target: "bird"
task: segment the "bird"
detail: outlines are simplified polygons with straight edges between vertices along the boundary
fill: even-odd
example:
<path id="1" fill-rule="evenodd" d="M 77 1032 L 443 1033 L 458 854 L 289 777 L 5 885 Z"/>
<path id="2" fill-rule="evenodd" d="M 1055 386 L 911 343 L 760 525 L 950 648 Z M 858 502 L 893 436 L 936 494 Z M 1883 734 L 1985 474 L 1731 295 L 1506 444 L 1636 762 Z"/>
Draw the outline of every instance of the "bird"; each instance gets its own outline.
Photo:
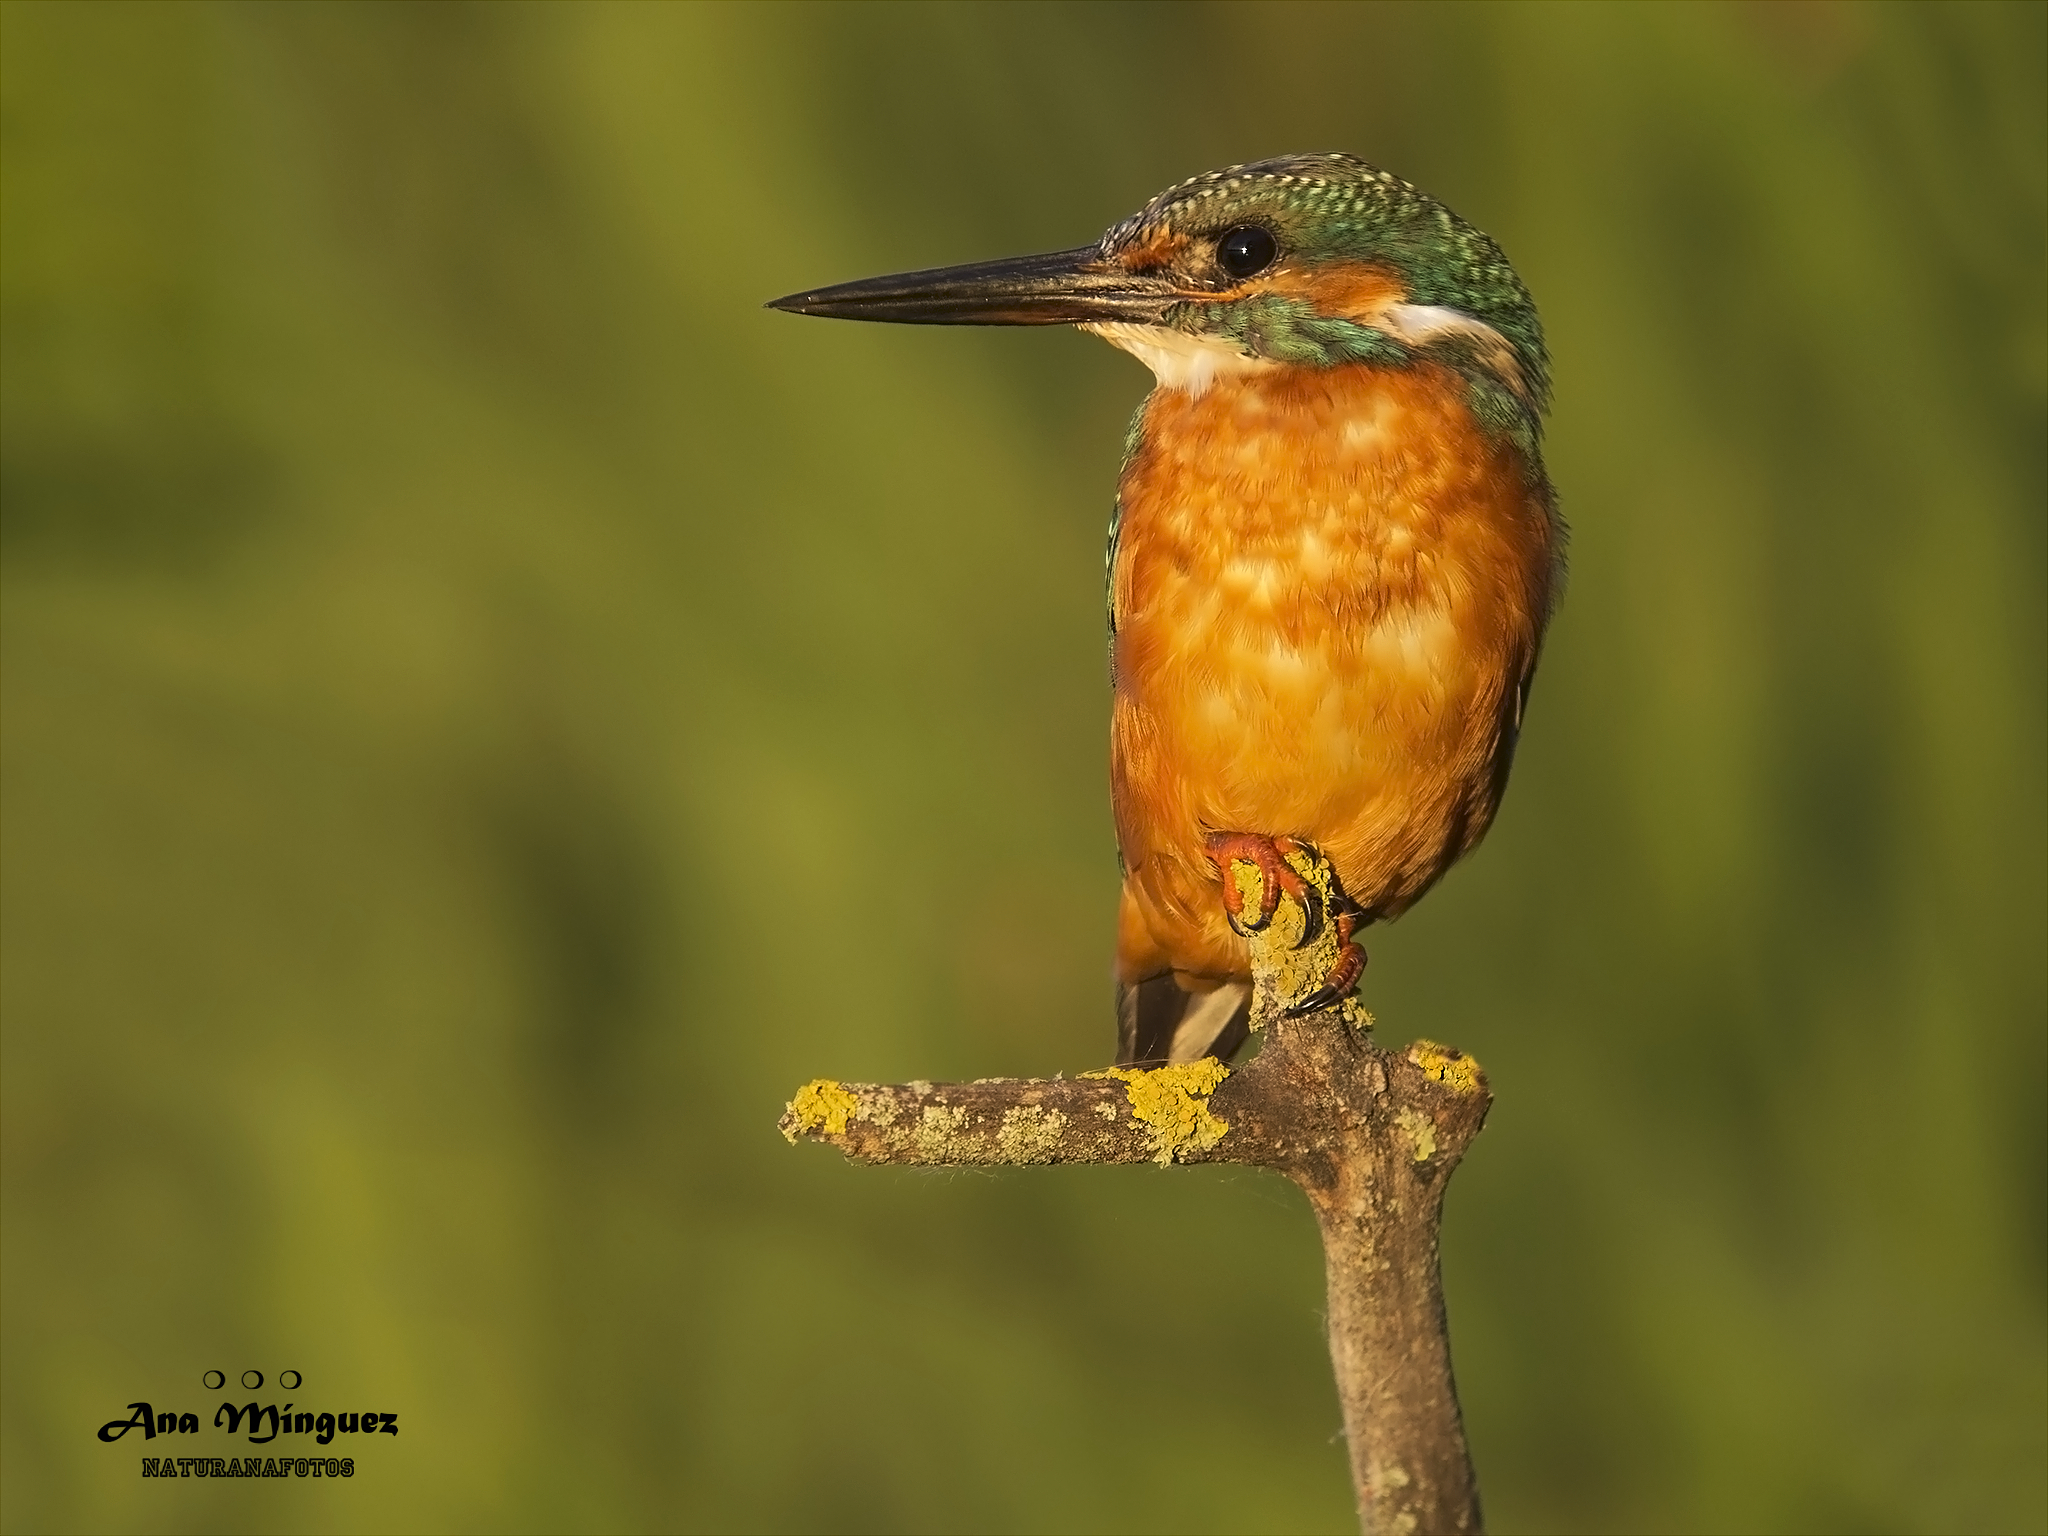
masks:
<path id="1" fill-rule="evenodd" d="M 1283 891 L 1302 901 L 1307 926 L 1335 923 L 1343 946 L 1324 984 L 1288 1011 L 1302 1014 L 1352 995 L 1365 961 L 1356 933 L 1403 914 L 1485 835 L 1502 801 L 1547 625 L 1563 588 L 1566 528 L 1540 452 L 1552 381 L 1543 328 L 1528 290 L 1495 240 L 1401 177 L 1351 155 L 1323 152 L 1238 164 L 1180 181 L 1081 248 L 857 280 L 769 301 L 769 308 L 814 316 L 913 324 L 1074 325 L 1139 358 L 1155 378 L 1128 431 L 1107 544 L 1111 790 L 1122 880 L 1115 958 L 1119 1064 L 1139 1068 L 1234 1057 L 1249 1036 L 1252 991 L 1247 937 L 1271 922 Z M 1293 864 L 1305 849 L 1327 858 L 1342 890 L 1319 904 Z"/>

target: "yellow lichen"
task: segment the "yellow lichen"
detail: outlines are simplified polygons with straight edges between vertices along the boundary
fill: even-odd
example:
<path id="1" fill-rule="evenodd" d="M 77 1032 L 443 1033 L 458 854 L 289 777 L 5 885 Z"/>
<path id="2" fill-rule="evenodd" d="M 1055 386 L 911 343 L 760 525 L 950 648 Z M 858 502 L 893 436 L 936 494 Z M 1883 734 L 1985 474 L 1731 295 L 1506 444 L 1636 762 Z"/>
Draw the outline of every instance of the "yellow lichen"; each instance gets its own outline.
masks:
<path id="1" fill-rule="evenodd" d="M 1220 1061 L 1206 1057 L 1194 1062 L 1149 1070 L 1112 1068 L 1085 1076 L 1114 1078 L 1123 1081 L 1134 1118 L 1148 1126 L 1156 1161 L 1163 1166 L 1186 1154 L 1210 1151 L 1221 1143 L 1230 1126 L 1211 1114 L 1206 1099 L 1231 1072 Z"/>
<path id="2" fill-rule="evenodd" d="M 1460 1094 L 1475 1094 L 1485 1090 L 1484 1072 L 1476 1060 L 1453 1047 L 1419 1039 L 1412 1043 L 1407 1053 L 1408 1060 L 1421 1068 L 1431 1077 Z"/>
<path id="3" fill-rule="evenodd" d="M 1432 1121 L 1411 1109 L 1403 1108 L 1395 1117 L 1395 1124 L 1409 1135 L 1415 1147 L 1414 1160 L 1418 1162 L 1426 1161 L 1437 1150 L 1436 1127 Z"/>
<path id="4" fill-rule="evenodd" d="M 912 1134 L 912 1142 L 919 1162 L 941 1164 L 970 1160 L 970 1146 L 961 1139 L 969 1129 L 969 1113 L 964 1107 L 928 1102 L 921 1107 L 917 1124 Z"/>
<path id="5" fill-rule="evenodd" d="M 787 1107 L 784 1131 L 786 1139 L 794 1143 L 798 1135 L 821 1129 L 829 1136 L 844 1135 L 850 1118 L 859 1108 L 859 1099 L 836 1080 L 818 1079 L 803 1085 Z"/>
<path id="6" fill-rule="evenodd" d="M 1058 1110 L 1038 1105 L 1019 1105 L 1005 1111 L 997 1135 L 997 1148 L 1004 1161 L 1013 1164 L 1049 1163 L 1059 1148 L 1061 1134 L 1067 1123 L 1067 1117 Z"/>

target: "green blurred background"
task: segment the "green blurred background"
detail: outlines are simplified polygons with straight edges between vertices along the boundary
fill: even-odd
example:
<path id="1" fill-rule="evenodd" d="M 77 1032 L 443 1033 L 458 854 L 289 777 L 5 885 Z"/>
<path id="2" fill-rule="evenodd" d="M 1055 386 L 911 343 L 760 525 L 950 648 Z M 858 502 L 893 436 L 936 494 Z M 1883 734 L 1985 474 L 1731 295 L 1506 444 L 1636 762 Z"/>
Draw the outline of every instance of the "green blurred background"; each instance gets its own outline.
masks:
<path id="1" fill-rule="evenodd" d="M 1125 419 L 1148 382 L 1136 363 L 1081 335 L 827 325 L 761 311 L 765 297 L 834 279 L 1081 243 L 1175 178 L 1275 152 L 1342 147 L 1399 170 L 1499 237 L 1542 302 L 1558 364 L 1551 466 L 1574 526 L 1573 571 L 1504 813 L 1484 850 L 1373 948 L 1365 993 L 1386 1037 L 1455 1040 L 1491 1069 L 1498 1108 L 1452 1192 L 1444 1248 L 1459 1373 L 1491 1521 L 1498 1531 L 2004 1531 L 2044 1527 L 2044 884 L 2045 524 L 2043 6 L 97 6 L 15 3 L 4 26 L 5 1527 L 10 1530 L 1342 1531 L 1351 1519 L 1310 1216 L 1291 1187 L 1251 1172 L 1092 1169 L 949 1175 L 858 1169 L 774 1133 L 800 1081 L 1051 1073 L 1106 1061 L 1115 869 L 1107 808 L 1100 554 Z M 303 1371 L 299 1403 L 399 1411 L 347 1483 L 141 1482 L 138 1444 L 93 1438 L 132 1399 L 210 1412 L 206 1368 Z"/>

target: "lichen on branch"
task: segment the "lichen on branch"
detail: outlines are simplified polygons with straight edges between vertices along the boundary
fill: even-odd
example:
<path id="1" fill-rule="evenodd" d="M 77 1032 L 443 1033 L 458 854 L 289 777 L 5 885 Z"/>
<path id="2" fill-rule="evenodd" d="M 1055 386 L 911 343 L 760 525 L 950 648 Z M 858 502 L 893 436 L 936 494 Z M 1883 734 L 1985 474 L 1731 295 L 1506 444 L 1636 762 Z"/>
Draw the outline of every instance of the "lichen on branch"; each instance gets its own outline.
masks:
<path id="1" fill-rule="evenodd" d="M 1303 1018 L 1288 1011 L 1323 985 L 1343 944 L 1332 923 L 1312 924 L 1307 911 L 1290 897 L 1279 902 L 1272 921 L 1248 936 L 1262 1048 L 1234 1070 L 1212 1059 L 1151 1070 L 1112 1068 L 1075 1077 L 886 1085 L 816 1080 L 801 1087 L 781 1118 L 785 1137 L 825 1141 L 860 1162 L 934 1166 L 1229 1162 L 1275 1169 L 1305 1190 L 1321 1229 L 1326 1261 L 1330 1342 L 1365 1531 L 1477 1531 L 1477 1494 L 1452 1380 L 1437 1256 L 1438 1222 L 1448 1177 L 1483 1124 L 1492 1097 L 1477 1062 L 1451 1047 L 1418 1040 L 1405 1054 L 1383 1050 L 1368 1038 L 1370 1019 L 1349 996 Z M 1285 856 L 1331 912 L 1337 899 L 1334 873 L 1319 853 L 1303 848 Z M 1245 883 L 1250 864 L 1234 861 L 1229 873 L 1249 903 L 1261 893 Z"/>
<path id="2" fill-rule="evenodd" d="M 1209 1109 L 1208 1097 L 1230 1074 L 1230 1069 L 1216 1059 L 1206 1057 L 1194 1062 L 1151 1069 L 1108 1068 L 1084 1077 L 1108 1077 L 1123 1081 L 1133 1118 L 1149 1127 L 1155 1162 L 1163 1166 L 1190 1155 L 1210 1152 L 1220 1145 L 1229 1129 L 1228 1123 L 1216 1118 Z"/>

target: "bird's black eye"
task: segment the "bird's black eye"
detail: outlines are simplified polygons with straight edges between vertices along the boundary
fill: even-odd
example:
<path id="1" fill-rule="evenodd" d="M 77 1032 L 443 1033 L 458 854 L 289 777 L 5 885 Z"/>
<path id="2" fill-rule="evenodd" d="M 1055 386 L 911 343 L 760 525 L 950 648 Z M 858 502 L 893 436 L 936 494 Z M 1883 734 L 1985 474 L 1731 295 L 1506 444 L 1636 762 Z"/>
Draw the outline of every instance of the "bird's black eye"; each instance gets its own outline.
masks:
<path id="1" fill-rule="evenodd" d="M 1259 226 L 1243 226 L 1228 230 L 1217 243 L 1217 261 L 1227 274 L 1240 279 L 1247 278 L 1265 269 L 1275 260 L 1278 253 L 1276 240 L 1268 230 Z"/>

